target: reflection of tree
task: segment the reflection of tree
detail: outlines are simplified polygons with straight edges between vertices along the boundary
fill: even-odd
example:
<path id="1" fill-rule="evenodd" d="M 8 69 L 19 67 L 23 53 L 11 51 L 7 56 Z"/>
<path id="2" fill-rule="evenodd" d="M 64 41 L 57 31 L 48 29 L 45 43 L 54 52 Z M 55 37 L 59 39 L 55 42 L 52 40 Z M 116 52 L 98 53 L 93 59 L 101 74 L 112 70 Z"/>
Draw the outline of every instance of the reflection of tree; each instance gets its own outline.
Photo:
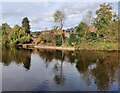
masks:
<path id="1" fill-rule="evenodd" d="M 44 50 L 39 50 L 36 52 L 39 56 L 45 60 L 46 66 L 46 68 L 51 61 L 52 63 L 53 58 L 54 59 L 57 61 L 60 61 L 56 63 L 55 62 L 54 69 L 55 73 L 56 73 L 54 77 L 54 79 L 57 85 L 58 84 L 63 84 L 63 83 L 65 79 L 63 75 L 63 62 L 65 59 L 65 53 L 63 51 L 57 50 L 46 50 L 42 49 Z"/>
<path id="2" fill-rule="evenodd" d="M 94 69 L 92 70 L 94 71 L 92 71 L 95 78 L 95 80 L 97 84 L 99 90 L 106 90 L 108 88 L 109 84 L 109 83 L 110 79 L 109 81 L 110 78 L 108 74 L 109 72 L 109 68 L 107 67 L 108 66 L 102 63 L 101 65 L 101 63 Z"/>
<path id="3" fill-rule="evenodd" d="M 58 84 L 63 84 L 65 79 L 64 74 L 63 76 L 63 72 L 62 65 L 63 67 L 62 63 L 62 61 L 60 65 L 59 63 L 55 64 L 54 70 L 56 70 L 56 75 L 55 73 L 54 79 L 57 85 Z"/>
<path id="4" fill-rule="evenodd" d="M 12 62 L 16 62 L 14 63 L 19 64 L 23 63 L 24 66 L 28 71 L 30 68 L 31 54 L 30 50 L 19 49 L 15 48 L 11 47 L 13 48 L 10 48 L 6 47 L 8 48 L 4 47 L 2 49 L 2 62 L 5 63 L 3 64 L 7 66 L 8 65 Z"/>
<path id="5" fill-rule="evenodd" d="M 89 64 L 90 65 L 94 63 L 95 63 L 95 56 L 91 55 L 89 55 L 89 53 L 85 51 L 86 52 L 78 52 L 77 55 L 76 67 L 78 70 L 79 71 L 82 73 L 84 73 L 88 71 Z M 92 53 L 91 52 L 91 54 L 92 54 Z"/>
<path id="6" fill-rule="evenodd" d="M 62 52 L 58 50 L 43 50 L 45 49 L 41 50 L 38 49 L 36 53 L 42 58 L 43 58 L 44 62 L 45 60 L 46 66 L 47 67 L 48 66 L 50 62 L 52 62 L 53 59 L 57 60 L 61 60 L 62 56 L 62 54 L 61 56 Z"/>
<path id="7" fill-rule="evenodd" d="M 76 53 L 72 51 L 68 52 L 68 61 L 72 63 L 74 63 L 76 58 Z"/>
<path id="8" fill-rule="evenodd" d="M 119 64 L 117 58 L 118 60 L 118 54 L 116 53 L 99 52 L 93 52 L 92 54 L 92 52 L 89 54 L 85 52 L 81 52 L 83 53 L 79 53 L 76 55 L 80 57 L 77 57 L 76 66 L 76 67 L 83 77 L 83 78 L 89 86 L 90 82 L 89 81 L 91 76 L 93 77 L 97 86 L 98 90 L 107 90 L 109 86 L 110 83 L 114 83 L 112 82 L 114 81 L 116 77 L 115 75 L 118 65 Z M 94 64 L 96 65 L 93 69 L 92 66 Z"/>
<path id="9" fill-rule="evenodd" d="M 55 64 L 54 69 L 58 72 L 55 76 L 54 79 L 57 85 L 58 84 L 63 84 L 65 79 L 64 75 L 63 74 L 63 62 L 65 58 L 65 54 L 63 50 L 62 52 L 62 57 L 60 65 L 59 63 L 57 63 Z M 60 72 L 59 73 L 59 71 L 60 71 Z"/>
<path id="10" fill-rule="evenodd" d="M 117 59 L 118 56 L 118 54 L 117 56 L 114 52 L 114 54 L 111 55 L 113 56 L 106 56 L 102 62 L 100 61 L 99 60 L 96 64 L 96 69 L 95 67 L 92 71 L 92 73 L 95 78 L 96 84 L 98 88 L 98 90 L 107 90 L 109 86 L 110 83 L 113 83 L 116 77 L 116 71 L 118 67 L 119 63 Z M 116 58 L 116 59 L 113 59 L 113 57 Z"/>
<path id="11" fill-rule="evenodd" d="M 29 57 L 26 57 L 26 59 L 23 63 L 25 68 L 28 70 L 30 69 L 31 63 L 30 65 L 31 61 L 31 57 L 27 56 Z"/>
<path id="12" fill-rule="evenodd" d="M 56 84 L 63 84 L 65 78 L 63 74 L 63 62 L 65 61 L 73 63 L 76 63 L 76 67 L 78 71 L 79 71 L 82 78 L 82 80 L 84 80 L 88 86 L 90 85 L 92 80 L 94 79 L 96 85 L 98 90 L 107 90 L 111 82 L 112 84 L 116 78 L 116 71 L 119 65 L 118 58 L 118 53 L 114 52 L 108 52 L 90 51 L 67 51 L 49 50 L 38 50 L 37 54 L 42 58 L 49 63 L 52 62 L 53 59 L 57 61 L 55 65 L 54 66 L 55 74 L 54 79 L 56 82 Z"/>

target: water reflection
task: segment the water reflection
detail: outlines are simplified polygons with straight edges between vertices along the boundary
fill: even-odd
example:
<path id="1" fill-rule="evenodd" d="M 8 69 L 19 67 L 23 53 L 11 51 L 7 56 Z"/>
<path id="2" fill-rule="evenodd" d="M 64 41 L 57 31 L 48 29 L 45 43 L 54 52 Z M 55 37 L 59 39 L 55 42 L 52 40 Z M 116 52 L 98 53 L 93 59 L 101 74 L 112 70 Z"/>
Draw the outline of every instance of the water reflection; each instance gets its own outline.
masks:
<path id="1" fill-rule="evenodd" d="M 58 85 L 62 85 L 64 84 L 66 79 L 67 79 L 66 75 L 65 75 L 63 67 L 64 65 L 65 64 L 62 64 L 67 62 L 71 64 L 75 64 L 75 66 L 79 73 L 82 79 L 86 84 L 87 86 L 91 86 L 92 82 L 97 86 L 97 90 L 108 90 L 110 85 L 111 85 L 115 82 L 117 82 L 117 72 L 119 64 L 118 59 L 118 52 L 107 52 L 89 51 L 67 51 L 49 50 L 43 50 L 37 49 L 31 50 L 27 50 L 12 48 L 3 48 L 2 59 L 2 61 L 5 66 L 10 66 L 8 65 L 14 62 L 17 64 L 23 64 L 26 69 L 29 70 L 31 65 L 31 53 L 36 54 L 41 58 L 43 59 L 45 64 L 46 64 L 46 68 L 48 68 L 50 63 L 56 61 L 53 68 L 54 75 L 53 79 Z"/>
<path id="2" fill-rule="evenodd" d="M 13 47 L 13 48 L 6 47 L 2 47 L 2 62 L 3 62 L 5 66 L 9 66 L 12 62 L 16 63 L 17 65 L 22 64 L 23 64 L 24 68 L 26 68 L 26 70 L 29 70 L 31 65 L 30 66 L 31 58 L 31 51 L 30 50 L 18 49 Z"/>

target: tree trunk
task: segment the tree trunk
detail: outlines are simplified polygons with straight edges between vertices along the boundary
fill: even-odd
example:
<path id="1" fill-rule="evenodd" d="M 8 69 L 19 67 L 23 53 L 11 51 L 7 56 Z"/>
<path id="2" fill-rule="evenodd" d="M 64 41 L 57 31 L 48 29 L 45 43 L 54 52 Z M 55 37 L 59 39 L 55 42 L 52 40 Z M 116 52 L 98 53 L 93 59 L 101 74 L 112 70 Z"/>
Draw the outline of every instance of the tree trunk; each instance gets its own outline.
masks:
<path id="1" fill-rule="evenodd" d="M 62 31 L 62 35 L 61 33 L 62 41 L 62 46 L 64 42 L 63 35 L 63 29 Z"/>
<path id="2" fill-rule="evenodd" d="M 97 38 L 99 38 L 99 34 L 97 32 Z"/>

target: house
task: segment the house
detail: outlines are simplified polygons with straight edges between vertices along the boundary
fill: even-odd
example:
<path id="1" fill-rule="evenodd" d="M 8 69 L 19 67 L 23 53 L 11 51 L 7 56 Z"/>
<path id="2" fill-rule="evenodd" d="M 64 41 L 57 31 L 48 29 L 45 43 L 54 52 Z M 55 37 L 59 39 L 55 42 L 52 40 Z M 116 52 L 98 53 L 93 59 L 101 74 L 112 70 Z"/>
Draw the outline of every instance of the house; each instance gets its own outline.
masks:
<path id="1" fill-rule="evenodd" d="M 64 36 L 68 38 L 70 37 L 70 34 L 75 34 L 76 36 L 76 28 L 71 28 L 64 31 Z"/>
<path id="2" fill-rule="evenodd" d="M 71 33 L 75 33 L 75 29 L 68 29 L 66 30 L 60 30 L 54 31 L 54 35 L 59 35 L 63 34 L 65 38 L 66 36 L 68 39 Z"/>

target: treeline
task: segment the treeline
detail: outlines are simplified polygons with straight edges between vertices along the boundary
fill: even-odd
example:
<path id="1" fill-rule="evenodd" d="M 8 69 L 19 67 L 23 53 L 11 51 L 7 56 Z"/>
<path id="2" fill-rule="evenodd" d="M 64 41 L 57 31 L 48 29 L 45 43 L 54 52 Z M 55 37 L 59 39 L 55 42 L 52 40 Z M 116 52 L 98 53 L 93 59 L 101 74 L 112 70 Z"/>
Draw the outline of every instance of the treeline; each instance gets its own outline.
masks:
<path id="1" fill-rule="evenodd" d="M 92 51 L 67 51 L 51 50 L 41 50 L 37 49 L 35 53 L 39 55 L 44 61 L 46 65 L 46 68 L 50 66 L 54 59 L 57 62 L 53 65 L 54 70 L 61 71 L 62 73 L 62 69 L 57 69 L 59 68 L 63 68 L 63 73 L 64 71 L 64 62 L 70 62 L 72 64 L 76 63 L 75 67 L 81 75 L 82 79 L 84 80 L 87 85 L 89 85 L 93 84 L 91 79 L 93 79 L 95 84 L 96 84 L 97 88 L 97 89 L 102 91 L 104 90 L 108 90 L 110 84 L 114 83 L 114 80 L 116 80 L 116 76 L 117 74 L 116 72 L 119 66 L 119 61 L 117 61 L 117 60 L 119 56 L 117 52 L 109 52 Z M 62 76 L 60 78 L 59 76 L 59 80 L 62 80 L 62 77 L 65 75 L 63 74 L 58 74 Z M 92 76 L 92 78 L 89 77 Z M 113 58 L 114 56 L 114 60 Z M 62 84 L 62 81 L 61 82 Z"/>
<path id="2" fill-rule="evenodd" d="M 10 27 L 7 23 L 3 23 L 1 27 L 1 32 L 0 30 L 2 37 L 2 44 L 6 45 L 9 44 L 16 44 L 21 43 L 21 44 L 25 43 L 29 43 L 30 41 L 30 28 L 29 21 L 27 17 L 23 18 L 22 22 L 22 26 L 16 25 L 12 28 L 13 27 Z"/>
<path id="3" fill-rule="evenodd" d="M 118 17 L 116 13 L 114 12 L 112 7 L 111 4 L 110 4 L 102 3 L 104 4 L 100 4 L 100 8 L 97 10 L 96 11 L 96 17 L 92 17 L 92 13 L 93 12 L 89 11 L 88 12 L 83 20 L 76 28 L 78 30 L 76 30 L 78 35 L 80 39 L 80 41 L 84 40 L 84 39 L 92 42 L 99 41 L 110 42 L 114 43 L 117 42 L 118 36 Z"/>
<path id="4" fill-rule="evenodd" d="M 98 8 L 95 13 L 97 15 L 95 16 L 94 17 L 92 11 L 88 11 L 80 23 L 80 24 L 73 28 L 75 31 L 74 32 L 70 31 L 69 36 L 70 34 L 69 38 L 65 38 L 64 36 L 64 32 L 60 35 L 50 35 L 48 34 L 44 35 L 40 35 L 39 38 L 38 42 L 39 44 L 42 39 L 46 39 L 44 40 L 48 41 L 43 43 L 52 43 L 53 45 L 60 46 L 73 46 L 77 48 L 84 49 L 85 48 L 92 49 L 90 48 L 99 49 L 117 49 L 118 31 L 118 17 L 114 10 L 113 12 L 113 8 L 110 4 L 102 3 L 104 4 L 100 4 L 99 10 Z M 58 24 L 52 28 L 54 29 L 52 30 L 57 31 L 62 30 L 64 23 L 67 17 L 65 14 L 65 12 L 63 11 L 57 10 L 53 15 L 53 20 Z M 52 34 L 51 32 L 50 34 Z"/>
<path id="5" fill-rule="evenodd" d="M 108 3 L 101 3 L 99 9 L 97 9 L 95 13 L 96 14 L 94 17 L 92 11 L 88 11 L 80 23 L 75 28 L 74 26 L 75 31 L 71 33 L 69 33 L 69 37 L 66 38 L 63 33 L 59 35 L 54 35 L 53 33 L 47 34 L 42 35 L 44 34 L 39 35 L 38 39 L 37 40 L 37 44 L 48 44 L 58 46 L 71 46 L 82 49 L 87 48 L 92 49 L 90 48 L 105 49 L 117 49 L 118 31 L 118 17 L 114 10 L 113 12 L 113 7 Z M 7 44 L 28 43 L 31 41 L 30 38 L 30 28 L 29 21 L 27 17 L 24 17 L 22 21 L 22 26 L 19 26 L 17 25 L 12 28 L 6 23 L 2 24 L 1 29 L 2 34 L 3 38 L 3 44 Z M 57 25 L 53 27 L 52 31 L 55 31 L 62 30 L 65 21 L 67 17 L 64 11 L 57 10 L 53 15 L 53 21 L 57 23 Z"/>

